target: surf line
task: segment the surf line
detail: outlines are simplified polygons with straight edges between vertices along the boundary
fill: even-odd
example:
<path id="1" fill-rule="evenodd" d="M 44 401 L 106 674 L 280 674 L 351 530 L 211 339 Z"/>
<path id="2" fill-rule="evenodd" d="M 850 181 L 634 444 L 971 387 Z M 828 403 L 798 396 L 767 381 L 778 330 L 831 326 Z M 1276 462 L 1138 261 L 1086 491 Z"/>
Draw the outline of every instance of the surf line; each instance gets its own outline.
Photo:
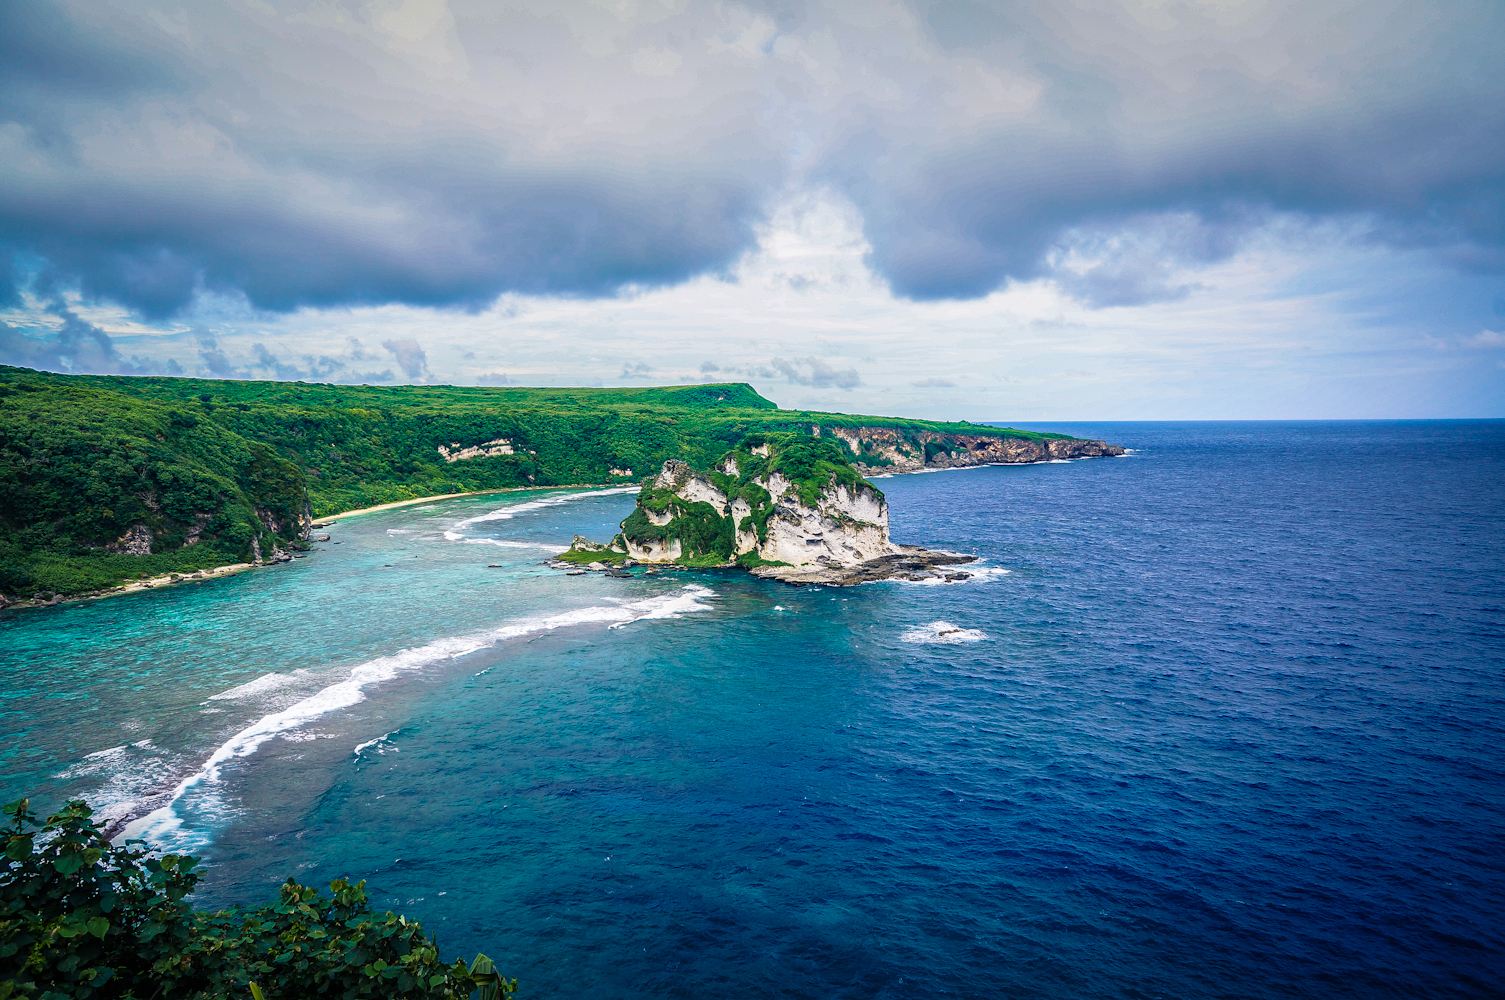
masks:
<path id="1" fill-rule="evenodd" d="M 485 632 L 446 638 L 357 664 L 347 676 L 286 708 L 256 720 L 221 744 L 197 770 L 180 781 L 170 792 L 166 802 L 143 815 L 130 819 L 115 839 L 144 839 L 158 846 L 184 841 L 185 829 L 176 808 L 185 795 L 203 785 L 219 785 L 224 764 L 255 754 L 266 742 L 338 710 L 352 707 L 365 699 L 367 690 L 405 673 L 417 671 L 509 640 L 579 625 L 603 624 L 614 630 L 641 621 L 671 619 L 712 609 L 705 601 L 716 596 L 709 588 L 692 584 L 668 594 L 621 604 L 592 606 L 520 620 Z"/>
<path id="2" fill-rule="evenodd" d="M 638 492 L 638 486 L 623 486 L 603 489 L 587 490 L 557 494 L 506 506 L 458 521 L 442 533 L 446 541 L 479 544 L 488 544 L 508 548 L 524 548 L 541 549 L 553 552 L 563 551 L 567 546 L 555 546 L 542 543 L 521 542 L 499 539 L 470 537 L 462 530 L 478 524 L 511 519 L 519 514 L 545 509 L 578 500 L 600 496 L 617 495 Z"/>

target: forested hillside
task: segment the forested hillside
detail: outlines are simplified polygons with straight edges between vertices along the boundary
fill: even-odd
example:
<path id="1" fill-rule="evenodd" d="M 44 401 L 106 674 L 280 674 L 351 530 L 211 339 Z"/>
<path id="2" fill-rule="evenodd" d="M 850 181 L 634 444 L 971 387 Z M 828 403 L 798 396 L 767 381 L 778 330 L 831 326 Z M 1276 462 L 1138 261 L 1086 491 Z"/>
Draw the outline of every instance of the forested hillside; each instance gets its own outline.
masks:
<path id="1" fill-rule="evenodd" d="M 782 410 L 744 383 L 633 389 L 547 388 L 390 387 L 106 376 L 68 376 L 0 366 L 0 593 L 11 598 L 88 592 L 137 578 L 255 559 L 298 544 L 308 517 L 426 495 L 519 486 L 635 482 L 672 457 L 705 466 L 752 432 L 861 426 L 1017 438 L 1057 437 L 974 425 Z"/>

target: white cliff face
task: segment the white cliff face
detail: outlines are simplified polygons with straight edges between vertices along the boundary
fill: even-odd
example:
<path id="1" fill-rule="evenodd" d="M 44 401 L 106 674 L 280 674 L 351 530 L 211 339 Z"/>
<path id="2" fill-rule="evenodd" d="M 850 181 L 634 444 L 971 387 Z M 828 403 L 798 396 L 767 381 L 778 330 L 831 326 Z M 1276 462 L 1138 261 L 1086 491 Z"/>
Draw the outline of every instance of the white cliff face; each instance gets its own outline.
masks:
<path id="1" fill-rule="evenodd" d="M 499 438 L 475 446 L 465 447 L 458 442 L 453 442 L 448 445 L 439 445 L 437 451 L 449 463 L 480 458 L 512 455 L 516 453 L 511 439 Z"/>
<path id="2" fill-rule="evenodd" d="M 886 503 L 873 492 L 865 489 L 854 490 L 844 486 L 838 486 L 827 491 L 822 498 L 822 508 L 834 510 L 858 521 L 880 523 L 886 528 L 888 521 Z"/>
<path id="3" fill-rule="evenodd" d="M 654 486 L 661 490 L 671 490 L 688 502 L 708 502 L 721 513 L 726 515 L 729 499 L 723 492 L 706 478 L 696 474 L 686 463 L 676 460 L 668 460 L 654 480 Z"/>
<path id="4" fill-rule="evenodd" d="M 768 491 L 774 503 L 778 503 L 791 487 L 791 482 L 780 473 L 775 472 L 765 480 L 759 480 L 760 484 Z"/>
<path id="5" fill-rule="evenodd" d="M 803 506 L 795 497 L 779 501 L 769 520 L 766 539 L 757 549 L 760 559 L 800 566 L 820 562 L 850 565 L 889 555 L 896 551 L 890 540 L 886 504 L 871 490 L 833 486 L 826 489 L 815 508 Z M 787 480 L 777 495 L 782 498 L 789 491 Z M 774 494 L 772 482 L 766 487 Z"/>
<path id="6" fill-rule="evenodd" d="M 685 481 L 676 491 L 681 497 L 690 502 L 702 502 L 709 503 L 724 515 L 727 511 L 729 500 L 723 492 L 710 482 L 698 476 L 694 476 Z"/>
<path id="7" fill-rule="evenodd" d="M 735 548 L 737 556 L 754 551 L 758 548 L 758 540 L 756 530 L 750 524 L 745 529 L 741 526 L 752 513 L 751 506 L 744 500 L 740 498 L 731 504 L 731 514 L 734 523 L 735 537 Z"/>
<path id="8" fill-rule="evenodd" d="M 667 511 L 663 512 L 656 512 L 649 510 L 644 511 L 645 516 L 650 523 L 657 526 L 667 526 L 673 519 L 673 514 Z"/>
<path id="9" fill-rule="evenodd" d="M 654 541 L 643 543 L 627 540 L 626 545 L 626 553 L 631 558 L 643 563 L 664 563 L 676 561 L 681 558 L 683 554 L 681 542 L 677 539 L 671 539 L 666 542 Z"/>
<path id="10" fill-rule="evenodd" d="M 774 512 L 768 523 L 767 539 L 757 550 L 763 560 L 782 562 L 797 566 L 820 562 L 832 562 L 842 565 L 850 565 L 889 555 L 895 549 L 889 540 L 886 525 L 850 522 L 836 519 L 807 507 L 782 506 Z"/>

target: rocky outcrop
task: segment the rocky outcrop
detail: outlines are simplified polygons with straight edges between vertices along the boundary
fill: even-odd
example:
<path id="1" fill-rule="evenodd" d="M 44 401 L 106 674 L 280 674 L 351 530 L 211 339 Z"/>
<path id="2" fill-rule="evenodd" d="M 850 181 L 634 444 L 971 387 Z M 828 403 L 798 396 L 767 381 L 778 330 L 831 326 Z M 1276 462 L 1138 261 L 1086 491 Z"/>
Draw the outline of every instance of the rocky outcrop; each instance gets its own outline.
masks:
<path id="1" fill-rule="evenodd" d="M 511 440 L 506 438 L 499 438 L 473 446 L 466 447 L 457 442 L 437 446 L 437 450 L 447 463 L 451 463 L 479 458 L 515 455 L 516 451 Z"/>
<path id="2" fill-rule="evenodd" d="M 1000 464 L 1024 464 L 1057 460 L 1119 456 L 1125 453 L 1122 447 L 1101 441 L 1058 437 L 1026 437 L 992 434 L 943 433 L 925 430 L 913 431 L 882 427 L 832 427 L 828 432 L 845 445 L 860 470 L 867 475 Z"/>
<path id="3" fill-rule="evenodd" d="M 147 525 L 138 523 L 131 526 L 120 538 L 106 546 L 106 550 L 112 553 L 136 556 L 151 555 L 154 538 L 153 533 Z"/>
<path id="4" fill-rule="evenodd" d="M 664 564 L 704 568 L 740 566 L 760 576 L 800 584 L 845 585 L 894 578 L 916 580 L 940 578 L 965 579 L 970 573 L 957 568 L 975 560 L 970 556 L 897 545 L 890 540 L 887 503 L 881 491 L 861 477 L 838 443 L 788 435 L 758 435 L 724 457 L 710 470 L 699 472 L 680 460 L 670 460 L 640 491 L 637 509 L 622 522 L 620 532 L 608 547 L 578 539 L 560 559 L 564 565 L 600 568 L 623 563 Z"/>

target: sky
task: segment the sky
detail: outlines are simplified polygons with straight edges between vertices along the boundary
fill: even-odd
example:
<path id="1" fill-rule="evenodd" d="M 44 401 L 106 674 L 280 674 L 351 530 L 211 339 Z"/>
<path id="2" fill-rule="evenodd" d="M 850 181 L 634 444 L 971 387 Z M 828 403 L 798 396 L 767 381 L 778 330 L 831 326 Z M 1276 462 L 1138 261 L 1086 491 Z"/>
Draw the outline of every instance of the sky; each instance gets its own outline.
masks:
<path id="1" fill-rule="evenodd" d="M 971 2 L 967 0 L 604 3 L 407 0 L 224 3 L 25 0 L 0 10 L 0 363 L 74 372 L 472 385 L 640 385 L 745 380 L 784 406 L 978 420 L 1499 417 L 1505 403 L 1505 3 L 1485 2 Z"/>

